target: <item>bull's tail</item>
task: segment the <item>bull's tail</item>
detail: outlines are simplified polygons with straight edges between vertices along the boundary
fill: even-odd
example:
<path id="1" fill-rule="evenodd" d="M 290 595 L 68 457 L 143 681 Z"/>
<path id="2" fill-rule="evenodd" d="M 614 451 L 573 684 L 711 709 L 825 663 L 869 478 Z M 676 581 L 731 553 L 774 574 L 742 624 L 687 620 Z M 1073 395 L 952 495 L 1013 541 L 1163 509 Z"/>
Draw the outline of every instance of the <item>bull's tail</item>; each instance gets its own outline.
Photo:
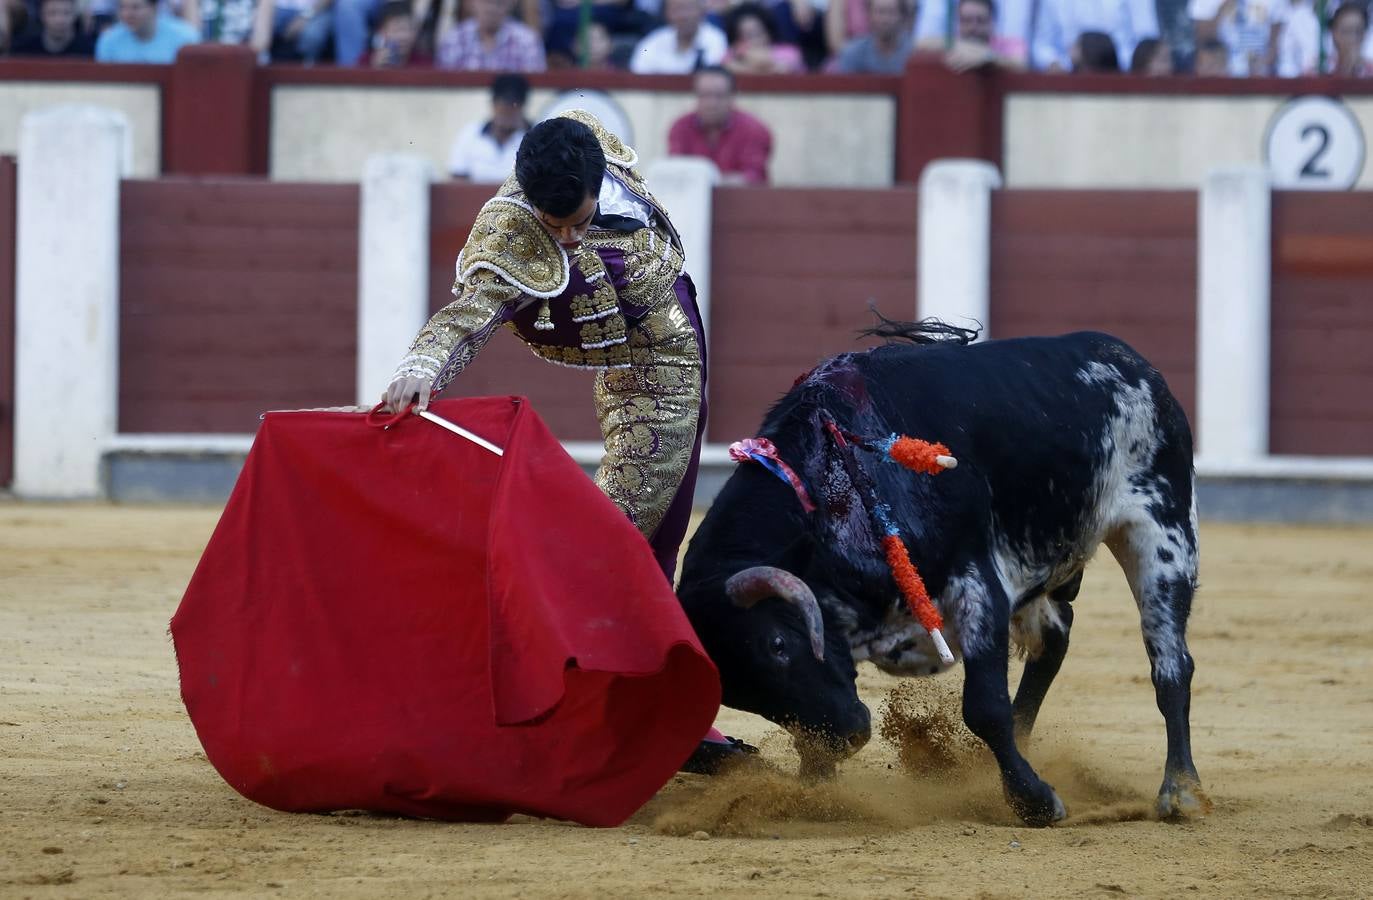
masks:
<path id="1" fill-rule="evenodd" d="M 894 320 L 887 318 L 879 312 L 874 304 L 868 305 L 878 323 L 870 328 L 858 331 L 859 337 L 877 337 L 889 341 L 904 341 L 915 344 L 953 343 L 965 345 L 977 339 L 982 327 L 968 328 L 952 325 L 935 318 L 928 318 L 913 322 Z"/>

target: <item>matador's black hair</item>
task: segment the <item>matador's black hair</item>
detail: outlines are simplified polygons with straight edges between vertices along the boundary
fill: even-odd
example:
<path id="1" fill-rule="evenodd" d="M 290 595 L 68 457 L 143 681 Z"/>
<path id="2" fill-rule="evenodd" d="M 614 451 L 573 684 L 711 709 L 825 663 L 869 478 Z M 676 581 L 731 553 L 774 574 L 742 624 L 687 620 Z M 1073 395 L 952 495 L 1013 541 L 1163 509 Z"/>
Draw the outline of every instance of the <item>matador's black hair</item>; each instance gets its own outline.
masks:
<path id="1" fill-rule="evenodd" d="M 567 118 L 555 117 L 537 124 L 526 133 L 517 152 L 515 170 L 516 178 L 531 204 L 548 215 L 564 217 L 576 212 L 588 196 L 598 197 L 606 166 L 604 154 L 594 132 L 583 123 Z"/>

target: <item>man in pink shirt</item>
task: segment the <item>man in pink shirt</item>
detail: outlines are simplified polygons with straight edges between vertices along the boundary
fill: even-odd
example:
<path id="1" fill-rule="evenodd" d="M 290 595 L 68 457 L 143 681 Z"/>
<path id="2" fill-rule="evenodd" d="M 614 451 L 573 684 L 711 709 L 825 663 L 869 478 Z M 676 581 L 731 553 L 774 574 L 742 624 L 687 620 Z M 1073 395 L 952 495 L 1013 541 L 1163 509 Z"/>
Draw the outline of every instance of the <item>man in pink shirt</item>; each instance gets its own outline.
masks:
<path id="1" fill-rule="evenodd" d="M 696 73 L 694 85 L 697 102 L 696 110 L 678 119 L 671 127 L 668 139 L 670 155 L 703 156 L 713 161 L 721 171 L 723 184 L 765 184 L 768 180 L 767 168 L 772 146 L 772 136 L 767 126 L 755 117 L 734 108 L 734 79 L 731 73 L 721 67 L 706 67 Z"/>

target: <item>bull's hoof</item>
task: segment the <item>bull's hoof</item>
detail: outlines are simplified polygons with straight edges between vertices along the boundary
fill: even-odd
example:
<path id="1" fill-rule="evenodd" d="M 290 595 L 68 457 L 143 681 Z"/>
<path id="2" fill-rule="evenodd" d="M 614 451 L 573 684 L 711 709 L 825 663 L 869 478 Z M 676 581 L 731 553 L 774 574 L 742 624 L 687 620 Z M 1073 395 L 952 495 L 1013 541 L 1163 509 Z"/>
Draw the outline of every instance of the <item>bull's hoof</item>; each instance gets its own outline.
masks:
<path id="1" fill-rule="evenodd" d="M 1188 777 L 1165 778 L 1157 799 L 1156 810 L 1160 820 L 1182 820 L 1204 817 L 1212 811 L 1213 805 L 1198 780 Z"/>
<path id="2" fill-rule="evenodd" d="M 1037 788 L 1020 795 L 1012 795 L 1008 793 L 1007 800 L 1013 810 L 1028 827 L 1047 827 L 1066 818 L 1067 814 L 1065 806 L 1051 787 L 1041 781 Z"/>

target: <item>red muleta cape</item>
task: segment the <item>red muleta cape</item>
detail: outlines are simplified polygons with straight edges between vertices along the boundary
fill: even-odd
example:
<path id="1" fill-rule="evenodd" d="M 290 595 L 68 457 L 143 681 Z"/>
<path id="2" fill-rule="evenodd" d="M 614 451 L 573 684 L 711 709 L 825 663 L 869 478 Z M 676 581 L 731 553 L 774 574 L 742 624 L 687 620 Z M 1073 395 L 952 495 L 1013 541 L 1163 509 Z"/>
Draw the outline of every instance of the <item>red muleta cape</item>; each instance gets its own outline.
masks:
<path id="1" fill-rule="evenodd" d="M 232 495 L 171 624 L 185 705 L 210 761 L 230 785 L 250 799 L 285 812 L 361 809 L 451 820 L 502 821 L 515 812 L 563 818 L 591 825 L 619 825 L 653 795 L 685 761 L 712 722 L 721 698 L 718 674 L 697 640 L 642 535 L 567 455 L 527 402 L 515 397 L 435 401 L 431 410 L 506 449 L 503 458 L 414 415 L 385 428 L 369 427 L 364 414 L 328 411 L 267 413 Z"/>

